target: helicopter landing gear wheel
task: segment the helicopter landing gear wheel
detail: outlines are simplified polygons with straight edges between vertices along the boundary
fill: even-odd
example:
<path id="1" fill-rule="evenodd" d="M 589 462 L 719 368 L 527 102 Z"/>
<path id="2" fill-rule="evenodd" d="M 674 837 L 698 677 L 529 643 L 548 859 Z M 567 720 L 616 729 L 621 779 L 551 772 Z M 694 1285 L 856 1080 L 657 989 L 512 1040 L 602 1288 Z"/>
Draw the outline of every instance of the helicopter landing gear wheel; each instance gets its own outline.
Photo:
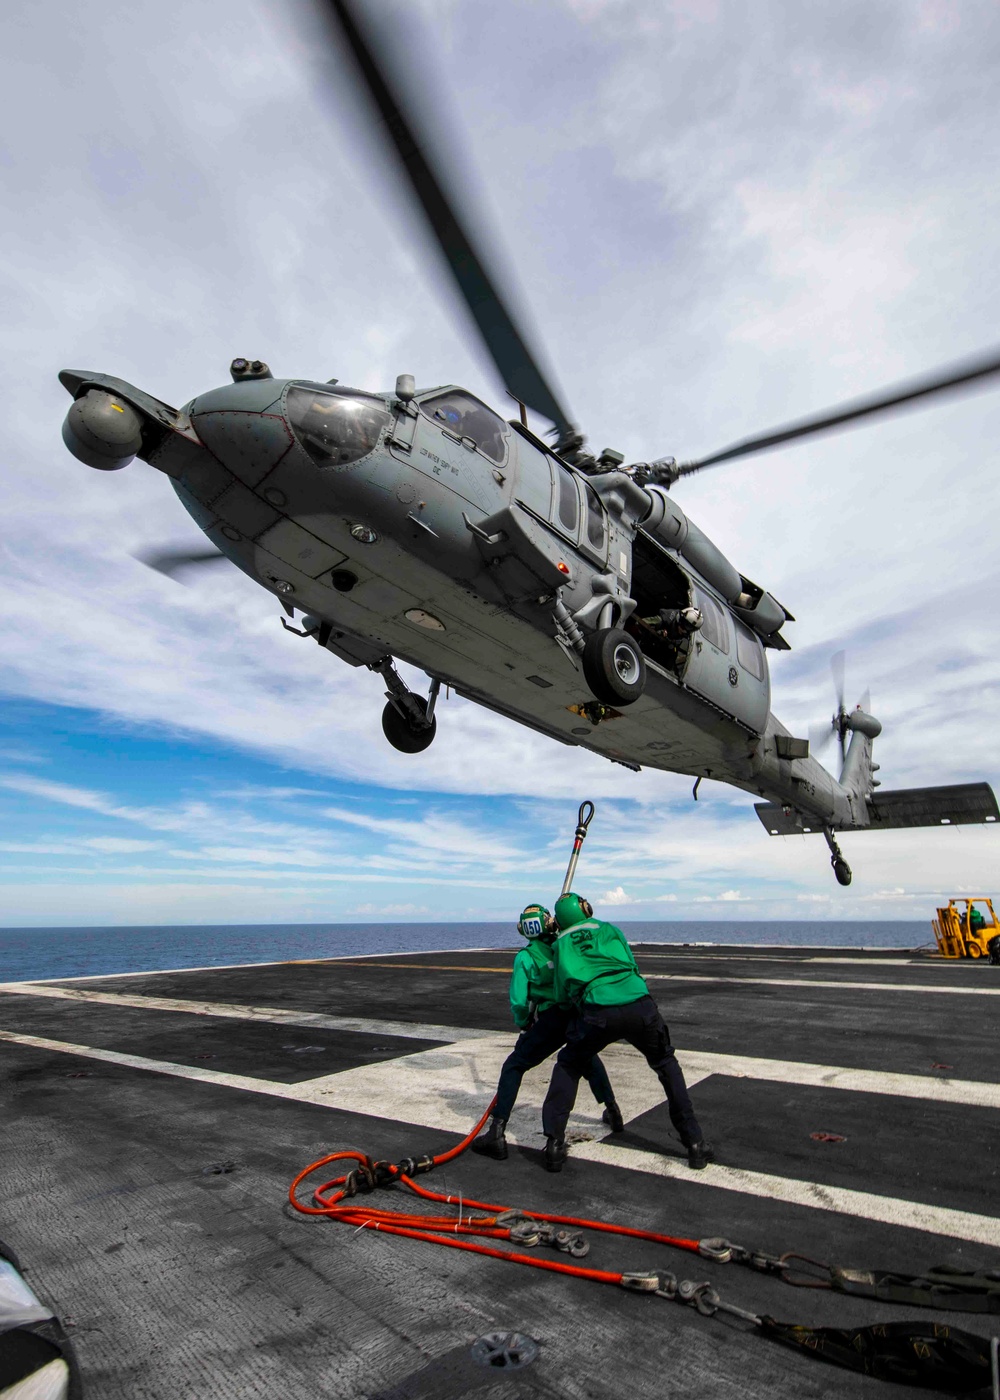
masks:
<path id="1" fill-rule="evenodd" d="M 583 673 L 589 688 L 599 701 L 613 706 L 633 704 L 642 695 L 646 680 L 645 662 L 637 643 L 621 628 L 606 628 L 596 631 L 587 638 L 582 656 Z"/>
<path id="2" fill-rule="evenodd" d="M 436 729 L 436 720 L 432 717 L 430 722 L 418 727 L 402 715 L 393 702 L 389 701 L 384 708 L 382 716 L 382 726 L 385 736 L 393 747 L 403 753 L 420 753 L 427 749 L 435 737 Z M 414 696 L 413 701 L 426 714 L 427 703 L 419 696 Z"/>

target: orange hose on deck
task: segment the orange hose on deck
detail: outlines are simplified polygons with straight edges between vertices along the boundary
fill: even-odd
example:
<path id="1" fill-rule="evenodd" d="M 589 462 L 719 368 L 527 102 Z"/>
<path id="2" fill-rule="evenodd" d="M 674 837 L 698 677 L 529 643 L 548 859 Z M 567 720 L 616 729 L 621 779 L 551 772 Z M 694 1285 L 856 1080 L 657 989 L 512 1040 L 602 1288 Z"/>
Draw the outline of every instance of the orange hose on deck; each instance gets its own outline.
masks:
<path id="1" fill-rule="evenodd" d="M 300 1213 L 326 1216 L 359 1229 L 368 1229 L 460 1249 L 519 1264 L 619 1286 L 624 1278 L 621 1272 L 599 1270 L 492 1247 L 457 1238 L 459 1234 L 498 1240 L 511 1240 L 511 1226 L 498 1224 L 497 1217 L 514 1208 L 435 1192 L 419 1185 L 396 1164 L 374 1163 L 368 1155 L 357 1151 L 341 1151 L 325 1156 L 310 1164 L 294 1178 L 289 1190 L 289 1203 Z M 312 1190 L 312 1206 L 297 1200 L 299 1185 L 320 1168 L 340 1159 L 356 1162 L 367 1180 L 366 1189 L 399 1183 L 424 1200 L 459 1206 L 458 1218 L 375 1209 L 352 1199 L 355 1186 L 346 1190 L 351 1173 L 328 1180 Z M 698 1241 L 595 1220 L 517 1209 L 523 1219 L 637 1238 L 698 1253 Z M 466 1151 L 487 1121 L 494 1106 L 495 1098 L 474 1128 L 453 1148 L 432 1157 L 426 1171 L 453 1160 Z M 377 1168 L 388 1174 L 382 1182 L 374 1181 Z M 477 1217 L 464 1217 L 465 1210 L 487 1212 Z"/>

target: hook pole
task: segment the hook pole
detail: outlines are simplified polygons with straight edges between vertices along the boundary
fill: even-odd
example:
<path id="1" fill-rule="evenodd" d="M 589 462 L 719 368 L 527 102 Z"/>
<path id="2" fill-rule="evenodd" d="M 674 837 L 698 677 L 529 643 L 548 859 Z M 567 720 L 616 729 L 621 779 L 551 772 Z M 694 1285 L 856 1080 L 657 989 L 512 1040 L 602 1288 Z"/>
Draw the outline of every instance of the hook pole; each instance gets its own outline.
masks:
<path id="1" fill-rule="evenodd" d="M 578 813 L 578 823 L 576 828 L 573 847 L 563 886 L 561 891 L 560 898 L 570 892 L 576 869 L 582 844 L 587 835 L 588 828 L 595 812 L 595 807 L 592 801 L 586 801 L 581 804 Z"/>

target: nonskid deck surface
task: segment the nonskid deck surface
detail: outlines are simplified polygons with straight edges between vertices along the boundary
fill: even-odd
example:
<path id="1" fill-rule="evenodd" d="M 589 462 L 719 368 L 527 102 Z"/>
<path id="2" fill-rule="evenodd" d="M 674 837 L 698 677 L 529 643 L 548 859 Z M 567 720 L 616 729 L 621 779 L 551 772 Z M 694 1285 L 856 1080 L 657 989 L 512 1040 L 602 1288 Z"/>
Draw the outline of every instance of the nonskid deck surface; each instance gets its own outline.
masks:
<path id="1" fill-rule="evenodd" d="M 0 1235 L 21 1254 L 35 1286 L 69 1316 L 92 1397 L 375 1397 L 414 1400 L 463 1396 L 892 1396 L 900 1388 L 850 1375 L 659 1299 L 294 1215 L 284 1201 L 290 1177 L 320 1154 L 352 1146 L 389 1159 L 448 1148 L 484 1110 L 513 1039 L 505 998 L 512 949 L 273 964 L 2 986 L 0 990 L 0 1080 L 4 1126 Z M 636 955 L 669 1025 L 718 1165 L 690 1173 L 650 1070 L 628 1047 L 612 1047 L 604 1058 L 627 1119 L 626 1132 L 610 1138 L 584 1085 L 571 1124 L 573 1156 L 560 1176 L 542 1170 L 539 1111 L 549 1069 L 528 1075 L 510 1127 L 511 1157 L 502 1165 L 468 1154 L 438 1171 L 427 1184 L 482 1200 L 606 1220 L 696 1238 L 719 1235 L 777 1254 L 789 1250 L 843 1265 L 917 1272 L 938 1263 L 985 1268 L 999 1263 L 1000 1087 L 1000 969 L 883 951 L 639 945 Z M 998 1322 L 813 1292 L 645 1243 L 593 1236 L 588 1265 L 612 1269 L 670 1268 L 681 1277 L 711 1280 L 727 1300 L 789 1321 L 846 1326 L 925 1316 L 988 1335 Z M 542 1343 L 539 1358 L 518 1372 L 482 1370 L 468 1355 L 475 1338 L 494 1331 L 524 1332 Z"/>

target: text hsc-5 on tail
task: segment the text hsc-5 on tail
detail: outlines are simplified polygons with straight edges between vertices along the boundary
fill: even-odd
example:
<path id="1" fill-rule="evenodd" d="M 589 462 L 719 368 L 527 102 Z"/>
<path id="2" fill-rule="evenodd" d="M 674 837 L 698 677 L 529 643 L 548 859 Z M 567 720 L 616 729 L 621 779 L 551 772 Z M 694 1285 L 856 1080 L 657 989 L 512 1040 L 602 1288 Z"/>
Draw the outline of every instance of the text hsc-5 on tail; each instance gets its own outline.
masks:
<path id="1" fill-rule="evenodd" d="M 526 339 L 464 217 L 382 36 L 341 0 L 329 12 L 503 383 L 522 409 L 510 422 L 458 385 L 418 389 L 409 373 L 383 394 L 353 389 L 333 379 L 275 378 L 261 360 L 234 359 L 230 383 L 202 394 L 178 410 L 110 374 L 65 370 L 59 377 L 74 399 L 62 429 L 69 451 L 93 468 L 116 470 L 137 456 L 162 472 L 214 548 L 195 553 L 147 555 L 145 561 L 162 570 L 226 557 L 303 619 L 299 632 L 342 660 L 378 672 L 387 690 L 382 724 L 389 742 L 404 753 L 422 752 L 434 739 L 440 685 L 569 746 L 583 747 L 633 769 L 641 765 L 723 781 L 766 799 L 755 809 L 771 834 L 823 833 L 840 884 L 852 878 L 834 837 L 840 831 L 997 821 L 997 801 L 987 783 L 880 792 L 871 751 L 882 726 L 863 706 L 845 710 L 842 694 L 829 733 L 841 740 L 843 762 L 838 782 L 771 713 L 767 650 L 788 648 L 781 629 L 792 616 L 765 588 L 745 577 L 676 503 L 669 488 L 690 472 L 950 391 L 984 384 L 1000 372 L 1000 353 L 987 356 L 734 445 L 698 462 L 677 464 L 672 457 L 628 465 L 614 449 L 592 454 Z M 394 668 L 395 658 L 419 668 L 431 679 L 426 697 L 409 690 Z M 528 429 L 524 406 L 553 424 L 553 446 Z"/>

